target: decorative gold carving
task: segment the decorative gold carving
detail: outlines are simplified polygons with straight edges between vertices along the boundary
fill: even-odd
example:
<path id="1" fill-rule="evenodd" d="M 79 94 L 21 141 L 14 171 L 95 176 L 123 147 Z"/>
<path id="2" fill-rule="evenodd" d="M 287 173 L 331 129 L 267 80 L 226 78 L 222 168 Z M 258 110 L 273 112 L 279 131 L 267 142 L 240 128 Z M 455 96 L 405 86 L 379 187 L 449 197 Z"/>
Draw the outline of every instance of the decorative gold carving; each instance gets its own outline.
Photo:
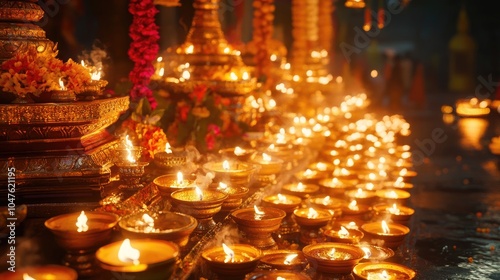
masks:
<path id="1" fill-rule="evenodd" d="M 33 22 L 37 22 L 41 20 L 44 16 L 44 12 L 38 4 L 24 1 L 0 1 L 0 20 L 5 21 Z"/>
<path id="2" fill-rule="evenodd" d="M 87 102 L 83 101 L 79 102 L 65 103 L 44 103 L 0 105 L 0 140 L 25 140 L 48 139 L 75 138 L 84 136 L 104 128 L 116 122 L 121 114 L 127 110 L 129 106 L 129 97 L 119 97 L 117 98 L 101 99 Z"/>
<path id="3" fill-rule="evenodd" d="M 46 34 L 44 30 L 40 27 L 36 25 L 32 24 L 16 24 L 10 23 L 0 22 L 0 37 L 6 37 L 12 39 L 13 37 L 22 38 L 38 38 L 45 39 Z"/>

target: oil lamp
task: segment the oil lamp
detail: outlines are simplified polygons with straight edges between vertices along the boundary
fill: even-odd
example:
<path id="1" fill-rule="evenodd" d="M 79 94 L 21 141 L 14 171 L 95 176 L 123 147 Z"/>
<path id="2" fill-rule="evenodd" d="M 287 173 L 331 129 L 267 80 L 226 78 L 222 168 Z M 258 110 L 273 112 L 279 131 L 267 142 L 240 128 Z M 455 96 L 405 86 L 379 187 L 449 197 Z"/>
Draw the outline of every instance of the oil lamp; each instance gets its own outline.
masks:
<path id="1" fill-rule="evenodd" d="M 190 234 L 193 232 L 197 225 L 197 220 L 189 215 L 173 212 L 164 211 L 154 212 L 142 211 L 125 216 L 118 223 L 123 236 L 127 238 L 134 239 L 146 238 L 171 241 L 177 244 L 181 247 L 184 247 L 188 242 Z"/>
<path id="2" fill-rule="evenodd" d="M 370 205 L 372 204 L 378 199 L 376 191 L 372 191 L 357 187 L 359 188 L 351 190 L 345 192 L 345 196 L 347 197 L 349 201 L 355 200 L 359 203 L 361 204 Z"/>
<path id="3" fill-rule="evenodd" d="M 223 149 L 219 150 L 219 153 L 223 156 L 228 158 L 232 158 L 235 160 L 244 161 L 248 161 L 253 154 L 255 154 L 256 150 L 252 148 L 244 148 L 237 146 L 236 147 Z"/>
<path id="4" fill-rule="evenodd" d="M 337 217 L 341 215 L 342 213 L 342 209 L 345 205 L 345 201 L 335 198 L 330 197 L 332 196 L 326 195 L 315 195 L 307 199 L 307 203 L 309 203 L 315 207 L 322 208 L 330 210 L 330 212 L 332 212 L 333 217 Z"/>
<path id="5" fill-rule="evenodd" d="M 211 172 L 215 175 L 214 182 L 226 182 L 230 183 L 234 185 L 238 185 L 247 186 L 256 170 L 257 170 L 257 166 L 253 164 L 246 163 L 238 161 L 232 161 L 224 160 L 222 161 L 212 162 L 208 162 L 203 165 L 203 169 L 207 172 Z"/>
<path id="6" fill-rule="evenodd" d="M 120 161 L 114 164 L 118 167 L 118 172 L 120 179 L 121 184 L 119 185 L 119 189 L 125 192 L 133 193 L 140 189 L 144 187 L 141 182 L 141 178 L 144 173 L 144 168 L 150 163 L 146 162 L 139 162 L 134 155 L 132 150 L 128 147 L 126 148 L 127 154 L 126 161 Z"/>
<path id="7" fill-rule="evenodd" d="M 367 239 L 371 240 L 371 244 L 377 244 L 394 249 L 403 243 L 405 237 L 410 232 L 409 228 L 403 225 L 395 223 L 387 223 L 384 219 L 380 222 L 376 222 L 366 223 L 361 226 L 362 231 L 364 232 Z"/>
<path id="8" fill-rule="evenodd" d="M 318 184 L 321 188 L 322 193 L 324 193 L 330 195 L 343 195 L 346 191 L 354 189 L 359 180 L 355 179 L 340 179 L 336 177 L 333 178 L 323 179 L 318 182 Z"/>
<path id="9" fill-rule="evenodd" d="M 202 190 L 198 187 L 185 189 L 175 191 L 170 194 L 173 205 L 183 213 L 190 215 L 197 219 L 198 223 L 194 233 L 201 234 L 205 233 L 215 225 L 213 218 L 213 216 L 220 211 L 224 201 L 228 196 L 227 194 L 220 191 L 206 189 Z"/>
<path id="10" fill-rule="evenodd" d="M 368 205 L 364 204 L 359 204 L 358 205 L 357 200 L 352 200 L 346 205 L 342 208 L 342 216 L 347 219 L 352 219 L 369 220 L 371 217 L 372 211 L 372 207 Z"/>
<path id="11" fill-rule="evenodd" d="M 398 177 L 396 180 L 392 181 L 385 182 L 384 181 L 383 186 L 387 188 L 401 189 L 408 190 L 413 188 L 415 186 L 411 183 L 405 182 L 403 178 L 402 177 Z"/>
<path id="12" fill-rule="evenodd" d="M 143 148 L 139 146 L 134 145 L 132 141 L 130 140 L 129 135 L 126 135 L 121 142 L 120 146 L 115 150 L 114 158 L 114 162 L 117 163 L 129 163 L 129 157 L 134 159 L 140 159 L 142 152 Z"/>
<path id="13" fill-rule="evenodd" d="M 21 268 L 16 268 L 16 272 L 7 271 L 0 274 L 0 279 L 7 280 L 49 280 L 55 279 L 62 280 L 77 280 L 78 276 L 75 270 L 68 267 L 57 265 L 46 265 L 44 266 L 33 266 Z"/>
<path id="14" fill-rule="evenodd" d="M 301 250 L 266 250 L 264 254 L 260 261 L 264 265 L 269 267 L 272 269 L 292 271 L 301 271 L 308 265 L 307 260 Z"/>
<path id="15" fill-rule="evenodd" d="M 348 243 L 354 244 L 358 243 L 362 239 L 364 235 L 362 231 L 355 229 L 348 229 L 343 226 L 340 226 L 340 229 L 337 229 L 331 228 L 324 231 L 324 235 L 326 236 L 327 241 L 333 242 Z"/>
<path id="16" fill-rule="evenodd" d="M 410 193 L 404 190 L 396 189 L 381 189 L 383 190 L 378 190 L 377 189 L 376 194 L 379 198 L 379 200 L 392 204 L 393 203 L 402 204 L 406 204 L 406 203 L 410 197 Z"/>
<path id="17" fill-rule="evenodd" d="M 221 207 L 221 212 L 228 212 L 233 210 L 237 208 L 241 205 L 243 201 L 243 197 L 245 197 L 249 191 L 248 187 L 237 186 L 235 187 L 230 185 L 223 182 L 219 182 L 216 186 L 215 189 L 222 192 L 227 194 L 228 196 L 224 201 Z M 215 187 L 211 187 L 212 189 Z"/>
<path id="18" fill-rule="evenodd" d="M 312 244 L 305 246 L 302 250 L 310 265 L 318 271 L 316 272 L 327 274 L 350 274 L 355 266 L 362 260 L 365 254 L 363 250 L 355 245 L 341 243 L 323 242 L 325 243 Z"/>
<path id="19" fill-rule="evenodd" d="M 378 204 L 373 207 L 374 211 L 379 217 L 388 218 L 394 222 L 406 225 L 411 217 L 414 215 L 415 210 L 409 207 L 402 206 L 395 203 L 391 204 L 383 203 L 382 204 Z"/>
<path id="20" fill-rule="evenodd" d="M 303 198 L 301 199 L 305 199 L 319 191 L 319 186 L 314 184 L 304 184 L 301 182 L 297 182 L 299 183 L 292 183 L 283 185 L 282 190 L 284 193 L 293 195 Z"/>
<path id="21" fill-rule="evenodd" d="M 332 218 L 332 214 L 326 209 L 315 208 L 309 207 L 311 208 L 304 208 L 296 209 L 293 213 L 295 219 L 297 223 L 300 227 L 300 242 L 303 244 L 310 244 L 318 242 L 324 242 L 324 237 L 321 228 L 325 226 L 329 223 Z"/>
<path id="22" fill-rule="evenodd" d="M 395 252 L 391 249 L 386 247 L 382 247 L 365 243 L 364 243 L 356 245 L 359 247 L 365 252 L 364 261 L 375 262 L 380 262 L 390 258 L 394 256 Z"/>
<path id="23" fill-rule="evenodd" d="M 356 279 L 361 280 L 371 280 L 369 279 L 378 280 L 401 279 L 410 280 L 416 278 L 416 272 L 413 270 L 403 265 L 394 263 L 384 262 L 371 263 L 365 262 L 366 263 L 361 263 L 355 266 L 353 270 Z"/>
<path id="24" fill-rule="evenodd" d="M 302 280 L 311 280 L 311 278 L 307 275 L 303 273 L 295 271 L 275 270 L 271 271 L 258 271 L 248 274 L 245 280 L 283 280 L 287 279 Z"/>
<path id="25" fill-rule="evenodd" d="M 172 148 L 168 141 L 165 146 L 165 151 L 155 153 L 153 161 L 155 165 L 161 168 L 166 169 L 178 168 L 186 164 L 187 159 L 187 155 L 186 151 L 182 148 Z"/>
<path id="26" fill-rule="evenodd" d="M 222 279 L 243 279 L 245 275 L 253 271 L 257 266 L 262 254 L 261 250 L 253 246 L 246 244 L 239 244 L 227 245 L 222 242 L 222 246 L 218 246 L 207 249 L 204 250 L 201 255 L 203 259 L 208 265 L 211 271 L 218 275 Z"/>
<path id="27" fill-rule="evenodd" d="M 285 211 L 271 207 L 258 207 L 254 205 L 254 208 L 245 208 L 236 210 L 231 213 L 231 217 L 236 223 L 241 231 L 245 233 L 245 242 L 263 250 L 272 249 L 277 249 L 277 245 L 271 234 L 279 229 L 281 222 L 285 217 L 286 215 Z"/>
<path id="28" fill-rule="evenodd" d="M 409 170 L 406 168 L 402 168 L 402 169 L 398 171 L 394 171 L 392 174 L 393 176 L 397 178 L 397 177 L 401 177 L 404 179 L 415 178 L 413 177 L 417 176 L 417 172 L 413 170 Z"/>
<path id="29" fill-rule="evenodd" d="M 260 154 L 253 154 L 249 161 L 260 166 L 257 172 L 257 178 L 261 181 L 269 181 L 268 178 L 272 180 L 281 172 L 284 162 L 281 158 L 273 157 L 265 153 Z"/>
<path id="30" fill-rule="evenodd" d="M 179 256 L 179 247 L 174 243 L 169 241 L 149 239 L 124 239 L 126 240 L 114 242 L 99 248 L 95 254 L 99 264 L 110 280 L 117 273 L 123 277 L 134 279 L 143 279 L 160 280 L 169 279 L 175 269 L 177 260 Z"/>
<path id="31" fill-rule="evenodd" d="M 299 231 L 299 228 L 292 215 L 293 211 L 299 207 L 302 201 L 302 198 L 296 196 L 278 193 L 279 194 L 273 195 L 265 196 L 262 201 L 264 206 L 274 207 L 285 211 L 286 215 L 283 219 L 280 226 L 279 230 L 279 234 L 284 235 Z"/>
<path id="32" fill-rule="evenodd" d="M 113 227 L 117 224 L 119 217 L 114 214 L 106 212 L 86 212 L 82 211 L 75 213 L 65 214 L 53 217 L 44 222 L 45 226 L 54 234 L 57 244 L 66 251 L 64 258 L 64 264 L 76 270 L 80 276 L 93 276 L 97 271 L 94 265 L 95 255 L 95 251 L 101 246 L 107 243 L 111 240 Z"/>
<path id="33" fill-rule="evenodd" d="M 153 182 L 158 188 L 163 198 L 170 199 L 170 194 L 177 190 L 188 188 L 193 188 L 195 187 L 194 183 L 195 179 L 191 176 L 185 176 L 180 170 L 175 174 L 168 174 L 159 176 L 154 179 Z"/>
<path id="34" fill-rule="evenodd" d="M 307 184 L 317 184 L 320 180 L 324 179 L 328 176 L 328 172 L 323 172 L 319 171 L 308 168 L 304 171 L 301 171 L 296 173 L 294 176 L 298 181 L 304 182 Z"/>

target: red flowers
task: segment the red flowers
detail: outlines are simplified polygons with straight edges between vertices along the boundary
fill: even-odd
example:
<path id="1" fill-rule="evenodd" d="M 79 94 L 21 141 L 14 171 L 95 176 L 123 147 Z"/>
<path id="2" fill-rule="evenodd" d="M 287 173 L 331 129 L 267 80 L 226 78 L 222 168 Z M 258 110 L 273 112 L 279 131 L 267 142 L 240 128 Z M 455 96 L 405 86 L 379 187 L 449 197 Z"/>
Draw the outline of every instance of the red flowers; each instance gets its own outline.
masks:
<path id="1" fill-rule="evenodd" d="M 132 40 L 128 53 L 129 56 L 134 63 L 134 67 L 130 73 L 129 77 L 133 85 L 130 95 L 133 100 L 137 100 L 142 97 L 146 97 L 153 108 L 155 108 L 157 104 L 153 96 L 152 90 L 149 88 L 150 78 L 154 72 L 154 67 L 152 63 L 155 60 L 159 50 L 157 42 L 159 39 L 158 26 L 156 25 L 154 17 L 158 12 L 153 0 L 131 0 L 129 6 L 129 11 L 133 16 L 133 20 L 131 25 L 129 34 Z"/>

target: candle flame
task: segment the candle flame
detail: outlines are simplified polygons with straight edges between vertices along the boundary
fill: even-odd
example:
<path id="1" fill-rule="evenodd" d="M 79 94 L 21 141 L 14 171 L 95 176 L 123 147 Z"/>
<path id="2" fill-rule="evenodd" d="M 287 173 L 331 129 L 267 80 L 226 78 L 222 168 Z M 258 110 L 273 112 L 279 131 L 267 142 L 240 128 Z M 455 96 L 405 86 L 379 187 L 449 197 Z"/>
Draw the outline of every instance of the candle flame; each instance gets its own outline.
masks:
<path id="1" fill-rule="evenodd" d="M 27 273 L 23 273 L 23 280 L 36 280 L 36 279 L 32 277 Z"/>
<path id="2" fill-rule="evenodd" d="M 291 254 L 286 257 L 284 261 L 285 266 L 286 265 L 290 265 L 292 263 L 293 259 L 294 259 L 299 255 L 295 253 L 296 254 Z"/>
<path id="3" fill-rule="evenodd" d="M 62 78 L 59 78 L 59 79 L 58 83 L 59 81 L 60 90 L 67 90 L 66 86 L 65 86 L 63 81 Z"/>
<path id="4" fill-rule="evenodd" d="M 408 170 L 405 168 L 404 168 L 399 172 L 399 176 L 405 176 L 407 174 Z"/>
<path id="5" fill-rule="evenodd" d="M 184 174 L 180 171 L 178 172 L 177 173 L 177 182 L 178 184 L 182 184 L 184 180 L 183 175 Z"/>
<path id="6" fill-rule="evenodd" d="M 245 72 L 242 73 L 242 79 L 244 80 L 248 80 L 250 76 L 249 77 L 249 73 L 245 71 Z"/>
<path id="7" fill-rule="evenodd" d="M 236 156 L 240 156 L 244 154 L 245 152 L 245 150 L 241 148 L 238 146 L 234 148 L 234 153 Z"/>
<path id="8" fill-rule="evenodd" d="M 224 160 L 222 164 L 223 169 L 227 171 L 228 170 L 230 169 L 230 165 L 228 161 L 226 160 Z"/>
<path id="9" fill-rule="evenodd" d="M 358 188 L 356 194 L 356 196 L 361 197 L 365 196 L 364 195 L 364 192 L 362 188 Z"/>
<path id="10" fill-rule="evenodd" d="M 392 190 L 388 192 L 387 191 L 386 196 L 388 198 L 396 199 L 398 198 L 398 194 L 393 190 Z"/>
<path id="11" fill-rule="evenodd" d="M 127 148 L 127 160 L 131 163 L 135 163 L 136 161 L 135 157 L 134 156 L 129 148 Z"/>
<path id="12" fill-rule="evenodd" d="M 344 238 L 350 237 L 349 236 L 350 234 L 348 230 L 343 226 L 341 226 L 341 230 L 338 231 L 338 233 L 339 237 Z"/>
<path id="13" fill-rule="evenodd" d="M 322 201 L 323 205 L 328 205 L 330 201 L 330 196 L 325 196 L 327 197 L 324 197 Z"/>
<path id="14" fill-rule="evenodd" d="M 354 160 L 351 158 L 350 157 L 347 161 L 346 165 L 349 167 L 355 166 L 354 165 Z"/>
<path id="15" fill-rule="evenodd" d="M 313 170 L 309 169 L 305 170 L 307 171 L 304 171 L 303 175 L 307 177 L 313 176 L 315 173 Z"/>
<path id="16" fill-rule="evenodd" d="M 323 162 L 319 162 L 316 164 L 316 168 L 321 171 L 326 171 L 327 167 L 327 164 Z"/>
<path id="17" fill-rule="evenodd" d="M 333 248 L 327 253 L 328 257 L 330 257 L 331 259 L 335 259 L 335 252 L 336 252 L 335 248 Z"/>
<path id="18" fill-rule="evenodd" d="M 388 225 L 384 219 L 381 223 L 381 226 L 384 234 L 386 234 L 390 233 L 390 229 Z"/>
<path id="19" fill-rule="evenodd" d="M 160 68 L 158 73 L 160 77 L 161 75 L 161 78 L 164 74 L 164 70 L 165 71 L 163 67 L 161 68 Z"/>
<path id="20" fill-rule="evenodd" d="M 125 239 L 122 243 L 118 252 L 118 259 L 123 262 L 131 262 L 135 265 L 139 264 L 140 251 L 132 247 L 130 243 L 130 239 Z"/>
<path id="21" fill-rule="evenodd" d="M 382 279 L 389 279 L 389 275 L 386 270 L 384 270 L 380 273 L 382 274 L 380 275 Z"/>
<path id="22" fill-rule="evenodd" d="M 223 250 L 226 255 L 223 263 L 234 262 L 234 258 L 235 254 L 233 250 L 228 246 L 224 243 L 222 243 Z"/>
<path id="23" fill-rule="evenodd" d="M 387 208 L 387 210 L 389 213 L 397 215 L 400 214 L 400 210 L 397 206 L 395 202 L 392 206 L 393 207 Z"/>
<path id="24" fill-rule="evenodd" d="M 371 183 L 367 183 L 366 185 L 366 189 L 371 191 L 372 190 L 375 188 L 374 184 L 370 182 Z"/>
<path id="25" fill-rule="evenodd" d="M 256 215 L 264 215 L 265 213 L 265 212 L 260 210 L 255 204 L 254 206 L 254 210 Z"/>
<path id="26" fill-rule="evenodd" d="M 318 218 L 319 214 L 318 213 L 315 209 L 311 208 L 309 208 L 308 211 L 307 218 L 311 219 L 315 219 Z"/>
<path id="27" fill-rule="evenodd" d="M 230 79 L 233 81 L 237 81 L 238 79 L 238 77 L 236 73 L 234 72 L 230 72 Z"/>
<path id="28" fill-rule="evenodd" d="M 102 75 L 101 71 L 97 70 L 98 71 L 93 71 L 91 74 L 91 80 L 98 81 L 101 79 L 101 75 Z"/>
<path id="29" fill-rule="evenodd" d="M 218 189 L 222 190 L 226 190 L 228 187 L 228 185 L 227 184 L 223 182 L 219 182 L 219 184 Z"/>
<path id="30" fill-rule="evenodd" d="M 145 212 L 142 216 L 142 221 L 150 227 L 154 227 L 154 220 L 151 216 L 146 213 Z"/>
<path id="31" fill-rule="evenodd" d="M 272 159 L 271 156 L 267 155 L 269 154 L 264 153 L 263 152 L 262 157 L 265 162 L 271 162 Z"/>
<path id="32" fill-rule="evenodd" d="M 194 45 L 190 45 L 186 48 L 185 52 L 186 50 L 186 54 L 192 54 L 194 51 Z"/>
<path id="33" fill-rule="evenodd" d="M 172 153 L 171 146 L 168 141 L 165 146 L 165 151 L 167 154 L 171 154 Z"/>
<path id="34" fill-rule="evenodd" d="M 359 208 L 357 204 L 357 202 L 358 201 L 354 200 L 350 202 L 348 206 L 348 208 L 352 210 L 357 211 L 359 210 Z"/>
<path id="35" fill-rule="evenodd" d="M 371 257 L 371 252 L 369 248 L 365 247 L 361 247 L 361 248 L 364 252 L 365 254 L 364 258 L 368 258 Z"/>
<path id="36" fill-rule="evenodd" d="M 282 203 L 286 203 L 287 201 L 287 200 L 286 196 L 285 196 L 281 194 L 277 194 L 278 200 L 278 201 Z"/>
<path id="37" fill-rule="evenodd" d="M 296 187 L 298 189 L 296 190 L 303 191 L 305 190 L 305 186 L 301 183 L 303 182 L 299 182 Z"/>
<path id="38" fill-rule="evenodd" d="M 331 180 L 331 185 L 334 186 L 340 185 L 340 180 L 339 182 L 338 177 L 337 179 L 336 177 Z"/>
<path id="39" fill-rule="evenodd" d="M 128 135 L 126 135 L 125 140 L 125 147 L 129 149 L 132 149 L 133 148 L 133 144 L 131 140 L 130 140 Z"/>
<path id="40" fill-rule="evenodd" d="M 81 60 L 81 65 L 84 67 L 86 67 L 84 60 Z"/>
<path id="41" fill-rule="evenodd" d="M 271 145 L 267 148 L 272 151 L 275 150 L 276 150 L 275 145 L 273 144 L 269 144 Z"/>
<path id="42" fill-rule="evenodd" d="M 198 196 L 200 201 L 203 200 L 203 194 L 202 190 L 198 187 L 195 187 L 195 191 Z"/>
<path id="43" fill-rule="evenodd" d="M 191 75 L 189 71 L 190 70 L 184 69 L 181 75 L 181 76 L 183 79 L 188 80 L 190 79 Z"/>
<path id="44" fill-rule="evenodd" d="M 89 228 L 87 224 L 88 219 L 84 211 L 81 211 L 81 213 L 77 219 L 76 225 L 77 227 L 77 231 L 80 232 L 86 232 L 88 229 Z"/>

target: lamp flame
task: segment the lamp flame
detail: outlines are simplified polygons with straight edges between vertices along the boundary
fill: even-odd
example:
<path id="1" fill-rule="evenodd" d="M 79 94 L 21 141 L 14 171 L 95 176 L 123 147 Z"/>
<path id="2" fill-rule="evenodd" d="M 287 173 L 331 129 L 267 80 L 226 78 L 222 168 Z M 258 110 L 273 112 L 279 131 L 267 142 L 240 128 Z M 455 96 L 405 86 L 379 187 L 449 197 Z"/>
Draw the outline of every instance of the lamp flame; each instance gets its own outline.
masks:
<path id="1" fill-rule="evenodd" d="M 330 201 L 330 196 L 325 196 L 327 197 L 324 197 L 322 201 L 323 205 L 328 205 Z"/>
<path id="2" fill-rule="evenodd" d="M 249 78 L 250 77 L 248 72 L 243 72 L 242 77 L 243 80 L 248 80 Z"/>
<path id="3" fill-rule="evenodd" d="M 350 234 L 348 230 L 343 226 L 341 226 L 341 230 L 338 231 L 338 233 L 339 237 L 344 238 L 350 237 L 349 236 Z"/>
<path id="4" fill-rule="evenodd" d="M 62 78 L 59 78 L 59 79 L 58 83 L 59 81 L 60 90 L 67 90 L 66 86 L 65 86 L 63 81 Z"/>
<path id="5" fill-rule="evenodd" d="M 202 190 L 198 187 L 195 187 L 195 191 L 198 196 L 200 201 L 203 200 L 203 194 Z"/>
<path id="6" fill-rule="evenodd" d="M 386 234 L 390 233 L 390 229 L 388 225 L 384 219 L 381 223 L 381 226 L 384 234 Z"/>
<path id="7" fill-rule="evenodd" d="M 228 187 L 228 185 L 227 184 L 223 182 L 219 182 L 219 184 L 218 189 L 222 190 L 226 190 Z"/>
<path id="8" fill-rule="evenodd" d="M 126 148 L 131 149 L 133 148 L 133 144 L 131 140 L 130 140 L 128 135 L 126 135 L 125 140 L 125 144 Z"/>
<path id="9" fill-rule="evenodd" d="M 245 150 L 241 148 L 238 146 L 234 148 L 234 153 L 236 156 L 240 156 L 244 154 L 245 152 Z"/>
<path id="10" fill-rule="evenodd" d="M 172 153 L 171 146 L 168 142 L 167 142 L 165 146 L 165 151 L 167 154 L 171 154 Z"/>
<path id="11" fill-rule="evenodd" d="M 147 224 L 149 227 L 153 228 L 154 226 L 154 220 L 151 216 L 146 213 L 144 213 L 141 218 L 143 223 Z"/>
<path id="12" fill-rule="evenodd" d="M 287 200 L 286 196 L 285 196 L 281 194 L 277 194 L 278 200 L 280 203 L 286 203 L 287 201 Z"/>
<path id="13" fill-rule="evenodd" d="M 27 273 L 23 273 L 23 280 L 36 280 L 36 279 L 32 277 Z"/>
<path id="14" fill-rule="evenodd" d="M 139 264 L 140 251 L 132 247 L 130 243 L 130 239 L 126 238 L 122 243 L 118 252 L 118 259 L 123 262 L 131 262 L 135 265 Z"/>
<path id="15" fill-rule="evenodd" d="M 404 168 L 399 172 L 399 176 L 405 176 L 407 174 L 408 170 L 405 168 Z"/>
<path id="16" fill-rule="evenodd" d="M 223 243 L 222 244 L 223 250 L 226 255 L 223 263 L 234 262 L 235 253 L 234 252 L 230 247 Z"/>
<path id="17" fill-rule="evenodd" d="M 354 211 L 358 211 L 359 209 L 358 204 L 357 206 L 357 202 L 358 201 L 354 200 L 350 202 L 348 206 L 348 208 Z"/>
<path id="18" fill-rule="evenodd" d="M 272 159 L 271 156 L 267 155 L 269 154 L 264 153 L 263 152 L 262 157 L 265 162 L 271 162 Z"/>
<path id="19" fill-rule="evenodd" d="M 261 220 L 263 215 L 265 214 L 265 212 L 260 210 L 255 204 L 254 207 L 255 214 L 254 216 L 255 220 Z"/>
<path id="20" fill-rule="evenodd" d="M 177 182 L 178 184 L 182 184 L 184 180 L 183 175 L 184 174 L 180 171 L 178 172 L 177 173 Z"/>
<path id="21" fill-rule="evenodd" d="M 135 163 L 136 161 L 136 160 L 133 155 L 130 149 L 128 147 L 127 150 L 127 160 L 131 163 Z"/>
<path id="22" fill-rule="evenodd" d="M 387 210 L 389 213 L 397 215 L 400 214 L 400 210 L 397 206 L 395 202 L 392 206 L 393 207 L 387 208 Z"/>
<path id="23" fill-rule="evenodd" d="M 389 279 L 389 275 L 386 270 L 384 270 L 382 271 L 380 277 L 381 275 L 381 279 Z"/>
<path id="24" fill-rule="evenodd" d="M 284 261 L 285 266 L 286 265 L 290 265 L 292 263 L 293 259 L 294 259 L 299 255 L 295 253 L 296 254 L 291 254 L 286 257 Z"/>
<path id="25" fill-rule="evenodd" d="M 369 248 L 365 247 L 361 247 L 361 248 L 364 252 L 365 254 L 364 258 L 370 258 L 372 253 L 371 252 Z"/>
<path id="26" fill-rule="evenodd" d="M 88 219 L 84 212 L 85 211 L 81 211 L 81 213 L 77 219 L 76 225 L 77 227 L 77 231 L 80 232 L 86 232 L 88 229 L 89 228 L 87 224 Z"/>
<path id="27" fill-rule="evenodd" d="M 298 191 L 299 190 L 300 191 L 304 191 L 305 189 L 305 187 L 302 182 L 299 182 L 296 187 Z"/>
<path id="28" fill-rule="evenodd" d="M 387 198 L 397 199 L 398 198 L 398 194 L 393 190 L 390 191 L 386 193 Z"/>
<path id="29" fill-rule="evenodd" d="M 101 71 L 98 70 L 91 73 L 91 80 L 95 81 L 99 81 L 101 79 L 101 75 L 102 75 Z"/>
<path id="30" fill-rule="evenodd" d="M 189 71 L 190 70 L 184 69 L 181 75 L 181 76 L 183 79 L 188 80 L 190 79 L 191 75 Z"/>
<path id="31" fill-rule="evenodd" d="M 223 169 L 227 171 L 228 170 L 230 169 L 230 165 L 228 161 L 226 160 L 224 160 L 222 164 Z"/>
<path id="32" fill-rule="evenodd" d="M 335 248 L 333 248 L 327 253 L 328 257 L 330 257 L 331 259 L 335 259 L 335 252 L 336 252 Z"/>
<path id="33" fill-rule="evenodd" d="M 318 218 L 319 214 L 318 213 L 315 209 L 311 208 L 309 208 L 308 211 L 307 218 L 311 219 L 315 219 Z"/>
<path id="34" fill-rule="evenodd" d="M 163 67 L 159 69 L 158 75 L 162 77 L 164 76 L 165 69 Z"/>

